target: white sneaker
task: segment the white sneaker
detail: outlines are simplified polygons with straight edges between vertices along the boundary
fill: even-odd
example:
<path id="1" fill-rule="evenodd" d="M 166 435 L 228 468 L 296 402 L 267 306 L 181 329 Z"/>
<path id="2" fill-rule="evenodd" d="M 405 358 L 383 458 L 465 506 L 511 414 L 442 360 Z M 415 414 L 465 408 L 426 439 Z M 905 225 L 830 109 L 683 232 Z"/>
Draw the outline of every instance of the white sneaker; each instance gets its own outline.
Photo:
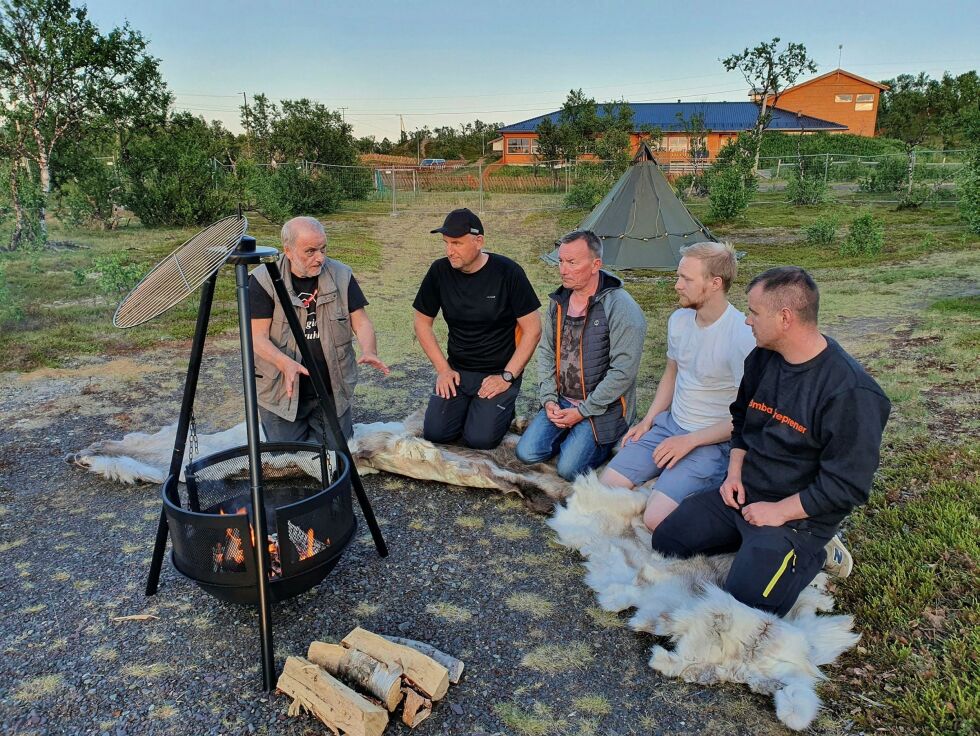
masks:
<path id="1" fill-rule="evenodd" d="M 827 556 L 823 569 L 830 574 L 840 578 L 845 578 L 849 576 L 853 567 L 853 559 L 850 553 L 844 545 L 839 536 L 836 535 L 826 544 L 825 549 Z"/>

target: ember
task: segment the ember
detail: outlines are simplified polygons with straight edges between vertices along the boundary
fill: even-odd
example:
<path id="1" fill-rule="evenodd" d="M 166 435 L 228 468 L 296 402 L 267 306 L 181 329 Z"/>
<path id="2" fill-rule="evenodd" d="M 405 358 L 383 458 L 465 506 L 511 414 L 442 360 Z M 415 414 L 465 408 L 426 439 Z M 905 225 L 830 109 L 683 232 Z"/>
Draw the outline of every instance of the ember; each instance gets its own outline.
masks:
<path id="1" fill-rule="evenodd" d="M 216 543 L 213 552 L 213 572 L 245 572 L 245 553 L 239 531 L 228 527 L 225 531 L 226 541 Z M 328 548 L 332 544 L 329 538 L 322 540 L 317 539 L 313 527 L 305 531 L 291 521 L 287 521 L 289 541 L 295 548 L 299 562 L 311 558 Z M 270 580 L 280 578 L 282 574 L 281 552 L 277 533 L 267 534 L 267 541 L 270 563 L 268 574 Z M 249 523 L 250 541 L 254 547 L 255 541 L 254 527 Z M 247 513 L 247 509 L 243 507 L 236 510 L 235 515 L 243 515 Z M 227 515 L 221 509 L 219 515 Z"/>

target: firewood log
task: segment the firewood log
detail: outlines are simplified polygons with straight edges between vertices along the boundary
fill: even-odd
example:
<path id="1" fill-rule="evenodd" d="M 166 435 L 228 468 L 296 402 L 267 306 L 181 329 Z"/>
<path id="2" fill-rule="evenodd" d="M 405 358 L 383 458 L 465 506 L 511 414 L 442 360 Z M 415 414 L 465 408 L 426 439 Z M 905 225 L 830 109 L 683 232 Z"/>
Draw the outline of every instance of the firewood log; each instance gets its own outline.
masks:
<path id="1" fill-rule="evenodd" d="M 315 641 L 310 645 L 307 657 L 310 661 L 322 667 L 335 676 L 351 685 L 355 685 L 379 699 L 389 711 L 393 711 L 402 699 L 401 684 L 402 667 L 390 667 L 367 654 L 355 649 L 351 649 L 338 645 Z"/>
<path id="2" fill-rule="evenodd" d="M 403 723 L 412 728 L 416 727 L 432 713 L 432 700 L 426 698 L 412 688 L 406 687 L 402 689 L 405 696 L 402 718 Z"/>
<path id="3" fill-rule="evenodd" d="M 336 734 L 342 731 L 347 736 L 381 736 L 388 722 L 388 713 L 382 708 L 369 701 L 333 677 L 324 669 L 304 658 L 291 656 L 287 658 L 285 666 L 277 684 L 277 689 L 295 699 L 289 714 L 294 716 L 300 709 L 305 709 L 314 715 Z"/>
<path id="4" fill-rule="evenodd" d="M 464 662 L 426 643 L 401 637 L 382 635 L 385 639 L 393 643 L 410 647 L 433 659 L 447 668 L 449 675 L 449 683 L 458 684 L 462 676 L 464 668 Z"/>
<path id="5" fill-rule="evenodd" d="M 446 694 L 449 684 L 449 676 L 447 668 L 428 656 L 410 647 L 391 642 L 381 636 L 358 627 L 349 633 L 342 641 L 343 646 L 353 649 L 357 649 L 386 664 L 390 667 L 399 666 L 403 671 L 403 677 L 407 680 L 425 695 L 433 700 L 439 700 Z"/>

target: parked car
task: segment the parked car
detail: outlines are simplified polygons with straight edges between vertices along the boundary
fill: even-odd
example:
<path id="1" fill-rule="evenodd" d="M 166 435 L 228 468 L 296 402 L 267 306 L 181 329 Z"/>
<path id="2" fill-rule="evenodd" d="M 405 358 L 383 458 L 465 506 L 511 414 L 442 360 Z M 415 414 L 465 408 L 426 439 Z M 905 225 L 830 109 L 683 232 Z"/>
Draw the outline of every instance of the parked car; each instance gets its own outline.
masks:
<path id="1" fill-rule="evenodd" d="M 439 158 L 426 158 L 421 161 L 419 165 L 420 167 L 431 168 L 444 168 L 446 163 L 445 159 Z"/>

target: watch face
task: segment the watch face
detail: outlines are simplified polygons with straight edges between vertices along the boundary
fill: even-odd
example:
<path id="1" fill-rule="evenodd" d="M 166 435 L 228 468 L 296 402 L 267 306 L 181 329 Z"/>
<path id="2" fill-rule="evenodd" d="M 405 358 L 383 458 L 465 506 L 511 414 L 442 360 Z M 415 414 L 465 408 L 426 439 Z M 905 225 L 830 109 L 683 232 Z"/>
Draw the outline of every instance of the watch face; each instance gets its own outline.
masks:
<path id="1" fill-rule="evenodd" d="M 511 383 L 515 380 L 513 374 L 509 371 L 504 370 L 501 375 L 503 379 L 507 382 Z"/>

